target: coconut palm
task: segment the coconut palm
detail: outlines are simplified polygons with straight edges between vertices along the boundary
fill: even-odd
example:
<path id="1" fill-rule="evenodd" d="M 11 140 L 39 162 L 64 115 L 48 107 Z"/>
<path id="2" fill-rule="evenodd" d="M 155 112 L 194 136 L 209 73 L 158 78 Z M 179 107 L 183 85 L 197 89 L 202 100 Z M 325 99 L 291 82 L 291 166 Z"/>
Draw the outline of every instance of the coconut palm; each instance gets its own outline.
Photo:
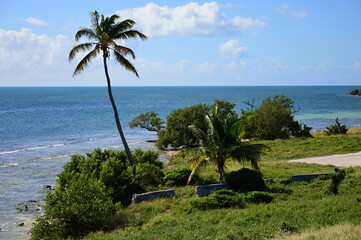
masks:
<path id="1" fill-rule="evenodd" d="M 249 162 L 254 169 L 259 169 L 260 167 L 259 162 L 261 155 L 267 148 L 264 144 L 253 144 L 249 142 L 244 142 L 240 137 L 244 123 L 244 119 L 235 114 L 228 114 L 227 116 L 223 116 L 221 111 L 216 107 L 210 115 L 209 113 L 206 117 L 209 127 L 208 132 L 205 132 L 198 128 L 192 127 L 197 135 L 202 139 L 201 143 L 203 152 L 206 157 L 201 158 L 198 154 L 189 162 L 195 171 L 202 165 L 206 163 L 212 163 L 216 168 L 219 182 L 223 181 L 224 177 L 224 172 L 227 160 L 234 160 L 242 163 Z M 190 178 L 188 182 L 190 182 Z"/>
<path id="2" fill-rule="evenodd" d="M 83 37 L 88 38 L 91 42 L 80 43 L 80 44 L 73 46 L 69 54 L 69 61 L 73 60 L 78 53 L 83 52 L 88 52 L 77 65 L 73 74 L 74 77 L 83 71 L 95 57 L 102 53 L 105 73 L 107 81 L 108 93 L 113 109 L 117 128 L 131 165 L 133 165 L 133 162 L 130 150 L 126 140 L 121 126 L 117 109 L 112 93 L 111 83 L 108 71 L 107 62 L 111 55 L 112 54 L 116 61 L 127 70 L 133 73 L 138 77 L 139 76 L 135 68 L 125 57 L 129 55 L 135 60 L 135 55 L 132 50 L 124 46 L 118 45 L 117 41 L 123 41 L 132 38 L 138 37 L 143 40 L 147 39 L 147 36 L 138 31 L 133 29 L 135 22 L 132 20 L 128 19 L 121 21 L 117 21 L 121 17 L 115 14 L 109 17 L 104 17 L 103 13 L 100 15 L 96 10 L 90 13 L 92 26 L 88 29 L 83 27 L 79 28 L 75 35 L 75 40 L 78 41 Z"/>

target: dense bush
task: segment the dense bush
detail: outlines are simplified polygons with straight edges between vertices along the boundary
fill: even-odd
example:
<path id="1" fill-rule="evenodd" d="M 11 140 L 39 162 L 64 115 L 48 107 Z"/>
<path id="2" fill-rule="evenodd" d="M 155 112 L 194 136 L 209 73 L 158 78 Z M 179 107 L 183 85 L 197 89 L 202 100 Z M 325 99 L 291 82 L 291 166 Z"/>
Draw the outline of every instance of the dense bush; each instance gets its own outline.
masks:
<path id="1" fill-rule="evenodd" d="M 64 171 L 59 175 L 58 184 L 60 188 L 65 189 L 78 180 L 79 177 L 83 176 L 88 179 L 94 179 L 103 183 L 112 198 L 113 202 L 121 202 L 123 206 L 130 204 L 132 195 L 135 193 L 141 193 L 145 191 L 144 187 L 139 183 L 156 184 L 155 176 L 161 176 L 160 170 L 153 167 L 159 168 L 163 165 L 158 159 L 159 154 L 153 151 L 143 151 L 140 149 L 136 149 L 133 153 L 134 159 L 141 169 L 137 180 L 133 175 L 132 170 L 125 151 L 107 150 L 95 149 L 92 153 L 88 153 L 86 157 L 78 155 L 71 156 L 71 161 L 64 166 Z M 151 165 L 148 173 L 152 172 L 154 174 L 147 177 L 148 179 L 143 178 L 146 170 L 141 165 L 146 163 Z"/>
<path id="2" fill-rule="evenodd" d="M 246 193 L 248 194 L 243 198 L 247 201 L 245 202 L 256 203 L 268 203 L 272 202 L 273 198 L 273 197 L 270 193 L 259 191 L 253 191 L 253 192 Z"/>
<path id="3" fill-rule="evenodd" d="M 157 166 L 149 163 L 139 163 L 141 164 L 137 164 L 137 168 L 136 179 L 137 183 L 143 186 L 147 187 L 148 186 L 157 186 L 163 183 L 163 180 L 165 175 L 163 171 Z"/>
<path id="4" fill-rule="evenodd" d="M 303 138 L 309 137 L 313 137 L 310 132 L 312 129 L 312 127 L 309 127 L 304 124 L 300 123 L 297 121 L 292 121 L 292 122 L 288 124 L 288 131 L 290 135 L 297 137 L 305 137 Z"/>
<path id="5" fill-rule="evenodd" d="M 242 208 L 245 206 L 243 197 L 239 194 L 231 190 L 223 189 L 213 193 L 206 197 L 196 198 L 190 200 L 191 209 L 192 208 L 193 208 L 201 210 L 207 210 L 211 209 L 224 208 L 237 207 Z"/>
<path id="6" fill-rule="evenodd" d="M 353 90 L 348 94 L 352 95 L 361 96 L 361 89 L 356 89 L 354 90 Z"/>
<path id="7" fill-rule="evenodd" d="M 248 123 L 246 125 L 245 138 L 257 138 L 266 140 L 283 139 L 288 139 L 291 135 L 297 137 L 313 137 L 310 133 L 311 128 L 298 122 L 294 120 L 294 115 L 293 115 L 296 111 L 294 109 L 294 101 L 291 99 L 283 95 L 277 95 L 272 98 L 268 97 L 264 99 L 261 105 L 257 108 L 254 106 L 248 111 L 243 110 L 244 117 L 248 119 Z"/>
<path id="8" fill-rule="evenodd" d="M 193 125 L 201 129 L 206 131 L 208 126 L 206 121 L 205 116 L 208 110 L 208 106 L 204 104 L 198 104 L 193 106 L 181 109 L 174 110 L 172 113 L 167 116 L 166 127 L 165 129 L 158 132 L 158 140 L 156 144 L 160 149 L 170 147 L 177 148 L 181 146 L 186 145 L 190 147 L 199 145 L 199 139 L 195 136 L 193 132 L 189 127 L 189 126 Z"/>
<path id="9" fill-rule="evenodd" d="M 133 158 L 136 164 L 137 163 L 147 163 L 155 165 L 161 168 L 163 167 L 163 163 L 159 160 L 159 153 L 152 150 L 150 150 L 144 151 L 139 148 L 137 149 L 135 149 L 133 153 Z"/>
<path id="10" fill-rule="evenodd" d="M 58 183 L 60 187 L 65 189 L 78 181 L 79 177 L 83 176 L 88 179 L 93 179 L 102 182 L 109 192 L 114 202 L 121 202 L 126 205 L 126 204 L 130 203 L 131 196 L 134 192 L 132 190 L 137 188 L 133 177 L 127 157 L 124 151 L 103 150 L 96 149 L 91 153 L 87 153 L 87 158 L 77 155 L 72 156 L 71 161 L 64 166 L 64 171 L 59 176 Z"/>
<path id="11" fill-rule="evenodd" d="M 187 168 L 175 168 L 177 169 L 173 169 L 166 172 L 165 173 L 164 181 L 167 186 L 185 186 L 187 183 L 187 181 L 191 173 L 191 170 Z M 197 181 L 197 176 L 195 176 L 192 178 L 192 182 Z"/>
<path id="12" fill-rule="evenodd" d="M 330 180 L 331 178 L 331 183 L 327 190 L 326 191 L 327 194 L 332 194 L 337 195 L 338 193 L 340 183 L 343 181 L 346 176 L 346 172 L 343 170 L 339 170 L 339 171 L 330 175 L 329 176 Z"/>
<path id="13" fill-rule="evenodd" d="M 78 238 L 95 231 L 100 230 L 106 225 L 110 217 L 115 214 L 117 208 L 109 197 L 103 184 L 95 179 L 88 179 L 83 176 L 80 177 L 66 189 L 57 188 L 54 193 L 50 192 L 47 196 L 45 201 L 46 203 L 44 216 L 37 219 L 31 231 L 31 239 L 47 239 L 52 240 L 57 239 Z"/>
<path id="14" fill-rule="evenodd" d="M 266 189 L 266 186 L 262 177 L 262 175 L 260 171 L 248 169 L 249 168 L 243 168 L 237 171 L 233 171 L 225 175 L 226 182 L 230 188 L 236 191 L 241 192 L 258 191 L 262 191 Z"/>
<path id="15" fill-rule="evenodd" d="M 151 111 L 152 112 L 143 113 L 134 118 L 129 124 L 130 127 L 133 128 L 137 128 L 137 127 L 146 129 L 149 131 L 159 131 L 164 128 L 163 123 L 164 125 L 164 121 L 160 118 L 158 117 L 158 113 Z"/>
<path id="16" fill-rule="evenodd" d="M 337 116 L 336 120 L 336 124 L 326 127 L 326 129 L 325 133 L 328 135 L 343 134 L 347 134 L 348 129 L 346 125 L 341 125 L 340 121 L 339 123 L 339 119 Z"/>

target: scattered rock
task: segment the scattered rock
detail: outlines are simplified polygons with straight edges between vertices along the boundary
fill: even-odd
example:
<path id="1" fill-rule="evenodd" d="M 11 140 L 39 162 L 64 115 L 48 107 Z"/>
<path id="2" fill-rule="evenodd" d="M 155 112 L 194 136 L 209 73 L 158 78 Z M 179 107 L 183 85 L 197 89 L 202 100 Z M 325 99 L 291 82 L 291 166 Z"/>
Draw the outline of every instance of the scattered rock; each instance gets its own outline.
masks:
<path id="1" fill-rule="evenodd" d="M 30 212 L 40 211 L 40 208 L 37 200 L 29 200 L 25 202 L 21 202 L 16 205 L 19 206 L 15 209 L 18 211 L 21 212 Z"/>
<path id="2" fill-rule="evenodd" d="M 266 179 L 262 179 L 267 183 L 271 183 L 272 184 L 276 183 L 272 178 L 268 178 Z"/>
<path id="3" fill-rule="evenodd" d="M 43 185 L 43 189 L 46 190 L 55 190 L 50 186 L 52 185 Z"/>

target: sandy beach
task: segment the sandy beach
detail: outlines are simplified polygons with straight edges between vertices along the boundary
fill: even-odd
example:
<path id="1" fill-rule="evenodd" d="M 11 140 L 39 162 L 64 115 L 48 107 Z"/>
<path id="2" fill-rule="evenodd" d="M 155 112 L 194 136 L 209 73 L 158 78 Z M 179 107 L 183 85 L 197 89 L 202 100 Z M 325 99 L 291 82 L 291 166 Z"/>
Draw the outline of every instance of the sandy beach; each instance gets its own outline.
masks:
<path id="1" fill-rule="evenodd" d="M 361 166 L 361 152 L 356 152 L 358 153 L 343 154 L 339 154 L 327 156 L 317 157 L 308 158 L 293 160 L 288 161 L 290 162 L 298 162 L 309 163 L 325 165 L 332 165 L 340 167 L 352 167 Z"/>

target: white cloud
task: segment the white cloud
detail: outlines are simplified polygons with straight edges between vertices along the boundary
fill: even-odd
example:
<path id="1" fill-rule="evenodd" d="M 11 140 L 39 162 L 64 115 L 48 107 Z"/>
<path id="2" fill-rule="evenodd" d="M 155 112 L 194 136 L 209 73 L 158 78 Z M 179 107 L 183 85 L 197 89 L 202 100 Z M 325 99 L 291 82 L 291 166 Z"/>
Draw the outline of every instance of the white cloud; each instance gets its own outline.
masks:
<path id="1" fill-rule="evenodd" d="M 220 45 L 220 51 L 222 55 L 226 58 L 228 58 L 232 57 L 237 59 L 241 57 L 241 56 L 245 56 L 247 51 L 247 47 L 242 46 L 239 40 L 231 40 L 227 42 Z"/>
<path id="2" fill-rule="evenodd" d="M 47 22 L 31 17 L 29 17 L 25 19 L 26 22 L 32 25 L 41 26 L 47 26 L 48 24 Z"/>
<path id="3" fill-rule="evenodd" d="M 137 23 L 137 28 L 142 29 L 143 32 L 150 36 L 164 36 L 175 35 L 179 36 L 200 35 L 216 35 L 225 33 L 234 33 L 238 34 L 256 27 L 264 27 L 268 24 L 260 20 L 238 16 L 228 20 L 226 16 L 221 9 L 221 5 L 215 2 L 205 3 L 202 5 L 192 2 L 185 5 L 172 8 L 167 6 L 160 6 L 154 3 L 150 3 L 143 7 L 117 11 L 117 13 L 124 18 L 129 18 L 134 19 Z"/>
<path id="4" fill-rule="evenodd" d="M 65 36 L 59 35 L 54 38 L 51 38 L 45 35 L 37 35 L 33 33 L 28 29 L 24 28 L 19 31 L 8 31 L 0 29 L 0 85 L 7 86 L 56 85 L 62 85 L 64 77 L 71 77 L 72 70 L 75 66 L 68 63 L 67 56 L 71 46 L 71 44 Z"/>
<path id="5" fill-rule="evenodd" d="M 289 5 L 287 4 L 285 4 L 280 7 L 275 9 L 276 12 L 283 15 L 291 15 L 298 18 L 303 18 L 307 16 L 307 12 L 303 9 L 295 10 L 291 9 Z"/>
<path id="6" fill-rule="evenodd" d="M 38 36 L 32 33 L 29 29 L 24 28 L 19 31 L 10 31 L 0 30 L 0 42 L 2 43 L 0 46 L 0 69 L 8 69 L 13 67 L 20 68 L 31 68 L 45 66 L 49 66 L 59 61 L 66 61 L 66 57 L 69 47 L 69 43 L 65 36 L 59 35 L 54 39 L 50 38 L 45 35 Z"/>

